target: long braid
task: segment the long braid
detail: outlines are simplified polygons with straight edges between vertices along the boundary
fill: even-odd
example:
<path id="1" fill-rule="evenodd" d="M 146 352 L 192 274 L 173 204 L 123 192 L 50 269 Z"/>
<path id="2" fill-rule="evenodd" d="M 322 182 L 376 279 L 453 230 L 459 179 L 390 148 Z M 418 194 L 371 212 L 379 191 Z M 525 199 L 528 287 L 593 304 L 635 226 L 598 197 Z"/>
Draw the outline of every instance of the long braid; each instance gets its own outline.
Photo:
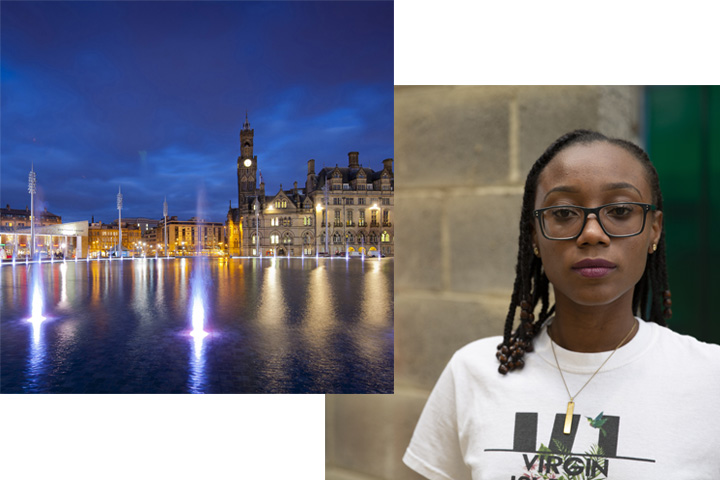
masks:
<path id="1" fill-rule="evenodd" d="M 549 317 L 554 313 L 555 305 L 549 306 L 549 281 L 543 270 L 541 260 L 534 255 L 532 243 L 533 215 L 538 178 L 545 166 L 561 151 L 574 144 L 587 144 L 598 141 L 604 141 L 620 146 L 638 158 L 645 166 L 652 191 L 654 204 L 662 211 L 662 200 L 657 173 L 645 152 L 633 143 L 618 139 L 610 139 L 597 132 L 586 130 L 576 130 L 559 137 L 534 163 L 526 179 L 519 229 L 518 252 L 514 285 L 504 329 L 503 342 L 498 345 L 497 357 L 500 363 L 499 372 L 504 374 L 524 366 L 524 353 L 533 351 L 532 340 Z M 665 258 L 665 236 L 663 231 L 655 252 L 648 256 L 645 273 L 635 287 L 632 304 L 633 311 L 642 315 L 650 321 L 663 325 L 671 313 L 670 307 L 671 303 Z M 517 307 L 521 307 L 520 324 L 514 333 L 513 328 Z M 541 305 L 538 321 L 534 321 L 534 311 L 539 301 Z"/>

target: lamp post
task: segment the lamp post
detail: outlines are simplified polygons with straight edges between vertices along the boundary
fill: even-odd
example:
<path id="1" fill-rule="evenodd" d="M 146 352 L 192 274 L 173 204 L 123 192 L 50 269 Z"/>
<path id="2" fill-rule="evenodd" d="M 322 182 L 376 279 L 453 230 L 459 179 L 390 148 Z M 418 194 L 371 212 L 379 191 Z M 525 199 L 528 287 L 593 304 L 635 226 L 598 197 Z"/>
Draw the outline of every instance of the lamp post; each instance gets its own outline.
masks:
<path id="1" fill-rule="evenodd" d="M 315 232 L 316 242 L 316 257 L 319 256 L 319 245 L 318 230 L 317 226 L 318 226 L 317 216 L 316 219 L 315 224 L 315 228 L 316 234 Z M 322 220 L 322 207 L 320 203 L 319 202 L 316 206 L 316 213 L 320 216 L 320 220 Z"/>
<path id="2" fill-rule="evenodd" d="M 254 205 L 256 216 L 256 256 L 261 257 L 260 247 L 259 240 L 259 204 L 256 199 L 256 201 Z"/>
<path id="3" fill-rule="evenodd" d="M 119 214 L 118 226 L 119 228 L 119 237 L 118 250 L 120 258 L 122 259 L 122 239 L 121 218 L 121 214 L 123 197 L 122 196 L 120 186 L 119 187 L 119 192 L 117 196 L 117 207 Z"/>
<path id="4" fill-rule="evenodd" d="M 31 163 L 31 171 L 29 174 L 29 178 L 28 191 L 31 195 L 31 246 L 30 255 L 34 260 L 35 252 L 35 231 L 34 226 L 35 222 L 34 209 L 34 195 L 36 192 L 36 175 L 34 171 L 34 167 Z"/>
<path id="5" fill-rule="evenodd" d="M 380 224 L 381 226 L 380 219 L 381 215 L 382 217 L 382 209 L 375 204 L 371 208 L 371 210 L 375 210 L 379 211 L 377 224 L 379 228 L 379 231 L 381 231 Z M 378 235 L 378 258 L 380 261 L 381 255 L 381 242 L 382 234 Z"/>
<path id="6" fill-rule="evenodd" d="M 167 202 L 165 197 L 163 205 L 164 225 L 164 230 L 165 250 L 166 257 L 167 259 L 169 257 L 167 243 L 168 245 L 167 228 L 167 219 L 168 207 Z"/>

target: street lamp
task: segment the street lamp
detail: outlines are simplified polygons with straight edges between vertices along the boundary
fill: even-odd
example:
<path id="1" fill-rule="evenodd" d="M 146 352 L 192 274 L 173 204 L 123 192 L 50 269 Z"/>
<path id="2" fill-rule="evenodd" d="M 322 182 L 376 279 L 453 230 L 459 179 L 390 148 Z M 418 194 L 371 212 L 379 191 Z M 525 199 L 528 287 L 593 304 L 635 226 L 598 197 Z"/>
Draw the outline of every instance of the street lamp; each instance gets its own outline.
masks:
<path id="1" fill-rule="evenodd" d="M 169 255 L 168 254 L 167 242 L 168 244 L 167 229 L 167 219 L 168 207 L 167 202 L 165 197 L 163 205 L 164 225 L 164 229 L 165 249 L 166 259 Z"/>
<path id="2" fill-rule="evenodd" d="M 35 246 L 35 231 L 34 227 L 35 223 L 34 208 L 34 195 L 36 192 L 36 175 L 34 171 L 34 167 L 31 163 L 31 171 L 29 174 L 29 178 L 28 191 L 31 195 L 31 246 L 30 255 L 34 260 Z"/>
<path id="3" fill-rule="evenodd" d="M 319 244 L 318 231 L 317 227 L 318 225 L 317 216 L 316 217 L 315 226 L 316 248 L 316 258 L 319 254 Z M 320 203 L 319 202 L 316 206 L 316 211 L 317 215 L 321 215 L 320 216 L 321 221 L 322 219 L 322 215 L 321 213 L 323 209 Z"/>
<path id="4" fill-rule="evenodd" d="M 375 204 L 371 208 L 371 210 L 377 210 L 378 212 L 378 222 L 377 224 L 379 228 L 379 231 L 381 231 L 380 224 L 381 226 L 380 220 L 379 220 L 382 215 L 382 209 Z M 380 261 L 381 255 L 381 240 L 382 234 L 378 235 L 378 258 Z"/>
<path id="5" fill-rule="evenodd" d="M 122 241 L 121 218 L 121 214 L 123 198 L 120 187 L 119 185 L 119 192 L 117 196 L 117 207 L 119 214 L 118 226 L 119 228 L 119 239 L 118 248 L 120 257 L 122 260 Z"/>
<path id="6" fill-rule="evenodd" d="M 259 204 L 257 200 L 257 198 L 254 204 L 254 205 L 256 216 L 256 256 L 262 257 L 261 253 L 259 241 Z"/>

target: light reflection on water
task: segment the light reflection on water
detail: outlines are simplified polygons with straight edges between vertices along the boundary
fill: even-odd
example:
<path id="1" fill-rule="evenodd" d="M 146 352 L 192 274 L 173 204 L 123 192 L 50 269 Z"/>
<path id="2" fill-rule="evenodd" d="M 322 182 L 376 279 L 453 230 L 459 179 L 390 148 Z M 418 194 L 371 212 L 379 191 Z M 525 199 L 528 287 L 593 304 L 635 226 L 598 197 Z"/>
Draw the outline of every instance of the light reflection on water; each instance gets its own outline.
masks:
<path id="1" fill-rule="evenodd" d="M 267 259 L 188 259 L 78 262 L 9 267 L 0 269 L 2 291 L 0 353 L 3 392 L 162 392 L 233 393 L 247 392 L 392 393 L 393 385 L 393 260 L 364 262 L 359 259 Z M 28 321 L 31 303 L 28 280 L 34 267 L 41 271 L 46 314 L 51 319 L 33 332 Z M 202 303 L 202 315 L 193 315 L 195 297 Z M 202 318 L 202 325 L 192 323 Z"/>

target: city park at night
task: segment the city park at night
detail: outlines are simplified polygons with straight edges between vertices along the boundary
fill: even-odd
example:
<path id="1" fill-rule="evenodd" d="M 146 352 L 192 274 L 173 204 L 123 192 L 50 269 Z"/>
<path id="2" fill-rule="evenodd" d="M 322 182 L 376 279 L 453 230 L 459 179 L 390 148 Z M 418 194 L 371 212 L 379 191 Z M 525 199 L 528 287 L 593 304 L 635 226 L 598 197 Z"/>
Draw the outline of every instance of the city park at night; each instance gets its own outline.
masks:
<path id="1" fill-rule="evenodd" d="M 281 3 L 147 2 L 59 3 L 2 4 L 2 107 L 3 217 L 0 223 L 0 374 L 1 393 L 393 393 L 393 291 L 394 259 L 392 139 L 392 3 Z M 232 140 L 240 127 L 240 152 Z M 259 134 L 249 128 L 248 110 Z"/>

